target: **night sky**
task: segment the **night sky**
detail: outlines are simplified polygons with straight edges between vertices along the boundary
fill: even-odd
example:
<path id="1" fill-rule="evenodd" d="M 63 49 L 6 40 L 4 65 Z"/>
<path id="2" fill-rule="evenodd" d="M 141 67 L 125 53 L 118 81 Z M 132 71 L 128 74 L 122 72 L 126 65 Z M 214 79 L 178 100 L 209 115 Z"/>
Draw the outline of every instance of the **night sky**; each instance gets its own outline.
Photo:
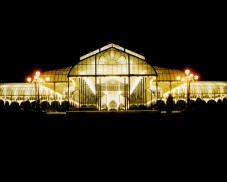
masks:
<path id="1" fill-rule="evenodd" d="M 81 56 L 111 43 L 114 43 L 145 56 L 147 62 L 154 66 L 157 66 L 180 69 L 190 68 L 201 76 L 201 80 L 227 81 L 226 66 L 226 32 L 224 15 L 223 11 L 218 9 L 214 5 L 205 6 L 204 4 L 198 5 L 182 5 L 182 9 L 173 4 L 164 6 L 158 5 L 149 6 L 145 4 L 141 5 L 136 4 L 131 6 L 120 4 L 112 1 L 113 5 L 106 4 L 104 9 L 103 7 L 96 8 L 91 4 L 88 6 L 74 6 L 58 4 L 44 5 L 34 5 L 29 8 L 24 7 L 20 8 L 11 6 L 1 19 L 1 63 L 0 82 L 24 82 L 26 77 L 30 75 L 37 69 L 43 71 L 71 66 L 76 64 Z"/>

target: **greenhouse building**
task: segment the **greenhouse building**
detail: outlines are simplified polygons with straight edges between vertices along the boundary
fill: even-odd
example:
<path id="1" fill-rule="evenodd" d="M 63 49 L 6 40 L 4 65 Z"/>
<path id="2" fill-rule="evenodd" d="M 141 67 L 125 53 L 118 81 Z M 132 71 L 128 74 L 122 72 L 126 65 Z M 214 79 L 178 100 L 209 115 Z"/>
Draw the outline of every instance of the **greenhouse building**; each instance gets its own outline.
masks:
<path id="1" fill-rule="evenodd" d="M 58 69 L 49 70 L 42 73 L 37 73 L 34 78 L 28 79 L 28 82 L 20 83 L 0 83 L 0 100 L 11 102 L 16 101 L 20 103 L 27 100 L 40 102 L 47 101 L 50 103 L 53 101 L 60 101 L 58 102 L 68 101 L 70 105 L 76 108 L 87 107 L 93 107 L 99 110 L 128 110 L 133 105 L 141 105 L 148 106 L 157 102 L 157 100 L 164 100 L 164 102 L 170 93 L 176 101 L 180 99 L 185 100 L 189 98 L 192 99 L 200 98 L 205 100 L 212 99 L 216 100 L 226 98 L 227 96 L 227 81 L 201 81 L 188 72 L 185 72 L 180 70 L 161 67 L 151 65 L 146 61 L 145 57 L 137 53 L 115 44 L 109 44 L 85 55 L 81 56 L 76 65 Z"/>

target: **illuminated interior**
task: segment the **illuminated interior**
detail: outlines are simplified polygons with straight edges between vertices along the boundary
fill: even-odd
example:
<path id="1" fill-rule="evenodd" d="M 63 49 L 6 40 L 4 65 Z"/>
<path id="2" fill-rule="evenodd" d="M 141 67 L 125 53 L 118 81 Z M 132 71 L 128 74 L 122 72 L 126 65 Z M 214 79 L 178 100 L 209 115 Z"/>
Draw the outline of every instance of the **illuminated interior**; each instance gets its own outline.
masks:
<path id="1" fill-rule="evenodd" d="M 11 102 L 15 100 L 19 102 L 27 100 L 37 100 L 37 98 L 41 101 L 57 101 L 61 102 L 67 100 L 76 108 L 87 107 L 95 107 L 99 110 L 128 110 L 131 105 L 141 105 L 148 106 L 160 99 L 165 100 L 170 92 L 175 100 L 186 99 L 187 89 L 187 85 L 186 81 L 182 81 L 176 80 L 178 76 L 184 77 L 185 73 L 181 70 L 152 66 L 146 62 L 145 57 L 139 54 L 122 47 L 115 44 L 110 44 L 80 57 L 79 62 L 74 66 L 46 71 L 40 74 L 38 78 L 26 83 L 10 83 L 0 84 L 0 99 Z M 221 99 L 227 97 L 227 81 L 199 81 L 190 81 L 190 98 L 195 99 L 199 97 L 205 100 L 210 99 Z"/>

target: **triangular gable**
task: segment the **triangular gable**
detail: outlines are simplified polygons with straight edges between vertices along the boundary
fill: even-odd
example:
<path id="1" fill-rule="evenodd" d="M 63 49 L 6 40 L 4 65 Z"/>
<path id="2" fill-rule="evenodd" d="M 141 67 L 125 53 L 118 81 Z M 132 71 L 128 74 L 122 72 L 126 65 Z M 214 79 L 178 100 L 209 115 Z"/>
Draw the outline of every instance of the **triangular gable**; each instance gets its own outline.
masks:
<path id="1" fill-rule="evenodd" d="M 80 61 L 92 56 L 108 49 L 113 48 L 114 48 L 123 52 L 125 52 L 129 54 L 139 58 L 143 60 L 145 60 L 145 57 L 141 55 L 130 50 L 124 48 L 116 44 L 110 43 L 112 44 L 109 44 L 99 49 L 96 49 L 96 50 L 89 53 L 85 55 L 80 57 Z"/>

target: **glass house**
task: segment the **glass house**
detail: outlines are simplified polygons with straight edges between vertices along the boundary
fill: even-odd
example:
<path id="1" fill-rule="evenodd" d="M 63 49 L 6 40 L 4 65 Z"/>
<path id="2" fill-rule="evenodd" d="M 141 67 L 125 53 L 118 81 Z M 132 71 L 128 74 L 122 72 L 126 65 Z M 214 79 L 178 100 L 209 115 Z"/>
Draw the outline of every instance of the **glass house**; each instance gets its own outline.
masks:
<path id="1" fill-rule="evenodd" d="M 21 102 L 26 100 L 35 101 L 35 100 L 52 102 L 53 101 L 69 101 L 71 105 L 77 108 L 85 107 L 94 107 L 100 110 L 128 110 L 131 105 L 141 105 L 148 106 L 155 103 L 158 100 L 166 100 L 170 92 L 176 101 L 180 99 L 187 100 L 188 84 L 190 85 L 190 99 L 202 98 L 206 100 L 211 99 L 222 99 L 227 97 L 227 81 L 196 81 L 192 80 L 188 81 L 178 80 L 177 77 L 185 77 L 185 72 L 180 70 L 160 67 L 151 65 L 146 61 L 145 57 L 137 53 L 115 44 L 111 43 L 80 57 L 79 62 L 75 65 L 64 68 L 46 71 L 40 74 L 38 78 L 32 79 L 30 83 L 0 83 L 0 100 L 9 101 L 9 102 L 16 101 Z"/>

